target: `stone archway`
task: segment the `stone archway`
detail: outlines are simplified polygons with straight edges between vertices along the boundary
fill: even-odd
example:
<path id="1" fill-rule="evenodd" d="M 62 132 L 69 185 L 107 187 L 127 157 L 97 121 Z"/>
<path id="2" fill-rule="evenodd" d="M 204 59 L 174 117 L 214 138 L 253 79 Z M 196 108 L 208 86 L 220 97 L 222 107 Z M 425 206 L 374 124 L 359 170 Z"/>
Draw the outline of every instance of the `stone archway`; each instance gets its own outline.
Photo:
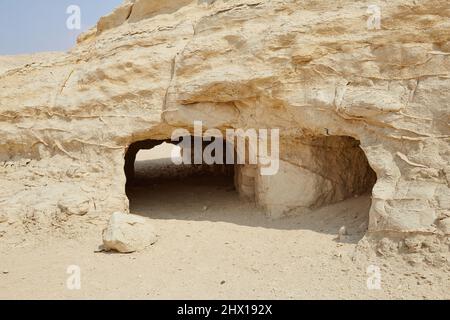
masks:
<path id="1" fill-rule="evenodd" d="M 192 152 L 190 163 L 178 163 L 182 158 L 183 150 L 169 140 L 156 140 L 148 139 L 135 142 L 130 145 L 125 154 L 125 164 L 124 168 L 126 179 L 126 193 L 128 197 L 130 210 L 131 212 L 135 208 L 134 204 L 141 201 L 135 197 L 142 197 L 143 193 L 151 192 L 155 186 L 168 189 L 173 188 L 173 193 L 178 194 L 184 190 L 189 192 L 185 185 L 190 185 L 195 188 L 198 185 L 204 185 L 210 188 L 221 187 L 225 186 L 227 190 L 234 189 L 234 165 L 227 165 L 226 163 L 208 164 L 203 163 L 199 164 L 194 163 L 194 156 Z M 173 153 L 179 154 L 177 161 L 172 158 Z M 156 198 L 161 196 L 159 191 L 154 194 Z M 208 143 L 203 142 L 202 147 L 204 150 Z M 179 194 L 178 198 L 181 203 L 184 201 Z M 149 201 L 148 205 L 156 203 Z M 207 188 L 202 191 L 208 192 Z M 146 193 L 146 197 L 151 196 Z"/>
<path id="2" fill-rule="evenodd" d="M 216 175 L 224 173 L 229 175 L 234 173 L 234 186 L 241 198 L 255 202 L 266 211 L 269 216 L 277 217 L 311 211 L 347 199 L 370 194 L 377 179 L 375 172 L 371 168 L 358 140 L 348 136 L 304 136 L 293 138 L 283 138 L 280 142 L 280 169 L 278 173 L 272 176 L 262 176 L 258 165 L 193 165 L 189 166 L 183 165 L 179 169 L 170 171 L 178 178 L 191 174 L 201 174 Z M 131 144 L 125 156 L 125 171 L 127 178 L 127 185 L 135 176 L 135 166 L 136 156 L 140 150 L 148 150 L 171 141 L 163 140 L 142 140 Z M 204 143 L 203 148 L 208 144 Z"/>
<path id="3" fill-rule="evenodd" d="M 148 150 L 153 148 L 167 141 L 165 140 L 161 140 L 147 139 L 145 140 L 137 141 L 131 144 L 128 148 L 125 154 L 125 163 L 124 167 L 125 173 L 127 179 L 127 183 L 134 179 L 135 173 L 135 163 L 137 154 L 141 150 Z"/>

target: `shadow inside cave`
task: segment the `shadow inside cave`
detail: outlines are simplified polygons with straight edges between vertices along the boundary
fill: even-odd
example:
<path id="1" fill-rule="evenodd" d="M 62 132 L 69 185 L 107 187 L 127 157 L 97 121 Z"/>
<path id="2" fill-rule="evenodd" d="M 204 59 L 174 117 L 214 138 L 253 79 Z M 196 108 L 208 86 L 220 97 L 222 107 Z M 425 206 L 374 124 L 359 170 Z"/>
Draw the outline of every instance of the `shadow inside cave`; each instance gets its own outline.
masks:
<path id="1" fill-rule="evenodd" d="M 127 195 L 130 201 L 130 211 L 135 214 L 159 220 L 204 221 L 219 223 L 228 223 L 247 227 L 286 230 L 308 230 L 329 235 L 337 236 L 339 229 L 345 225 L 349 233 L 344 242 L 356 243 L 364 236 L 367 224 L 371 200 L 369 193 L 303 213 L 279 219 L 272 219 L 266 216 L 263 209 L 257 207 L 254 202 L 241 199 L 234 186 L 233 166 L 209 165 L 175 165 L 168 156 L 174 146 L 163 142 L 161 146 L 137 154 L 132 181 L 127 182 Z"/>

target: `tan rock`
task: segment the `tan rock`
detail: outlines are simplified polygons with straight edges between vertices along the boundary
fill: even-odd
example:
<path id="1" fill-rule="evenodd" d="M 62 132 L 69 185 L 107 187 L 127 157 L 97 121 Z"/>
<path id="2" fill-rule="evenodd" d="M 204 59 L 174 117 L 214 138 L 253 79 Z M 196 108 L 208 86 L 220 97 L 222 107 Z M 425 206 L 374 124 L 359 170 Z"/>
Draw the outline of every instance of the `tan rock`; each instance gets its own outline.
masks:
<path id="1" fill-rule="evenodd" d="M 109 15 L 103 17 L 98 21 L 97 26 L 97 32 L 98 34 L 106 30 L 114 28 L 119 26 L 125 22 L 129 17 L 131 13 L 133 7 L 133 3 L 125 3 L 119 7 Z"/>
<path id="2" fill-rule="evenodd" d="M 137 251 L 140 251 L 153 244 L 157 241 L 157 236 L 151 223 L 148 219 L 135 215 L 116 212 L 111 217 L 107 227 L 103 232 L 103 245 L 105 250 L 114 250 L 123 253 L 129 253 Z"/>
<path id="3" fill-rule="evenodd" d="M 82 216 L 88 213 L 90 208 L 90 199 L 79 194 L 72 194 L 70 195 L 64 194 L 62 199 L 58 203 L 58 207 L 62 213 L 69 215 L 75 215 Z"/>
<path id="4" fill-rule="evenodd" d="M 8 217 L 4 214 L 0 214 L 0 223 L 3 223 L 8 221 Z"/>
<path id="5" fill-rule="evenodd" d="M 443 233 L 447 235 L 450 235 L 450 217 L 446 218 L 445 218 L 439 221 L 439 226 Z"/>
<path id="6" fill-rule="evenodd" d="M 372 190 L 372 206 L 370 210 L 368 232 L 404 235 L 410 233 L 440 234 L 446 228 L 435 224 L 449 207 L 450 191 L 448 182 L 450 175 L 449 143 L 450 59 L 449 13 L 447 1 L 425 0 L 407 4 L 401 0 L 380 3 L 382 15 L 380 30 L 369 30 L 366 23 L 368 2 L 238 0 L 212 1 L 208 5 L 190 0 L 164 1 L 127 1 L 81 38 L 76 46 L 67 53 L 50 53 L 13 57 L 0 57 L 0 198 L 10 217 L 21 217 L 24 207 L 35 208 L 39 202 L 39 211 L 52 212 L 58 207 L 69 215 L 93 215 L 99 212 L 128 212 L 129 205 L 125 190 L 124 155 L 130 143 L 148 139 L 167 140 L 177 127 L 192 129 L 192 120 L 204 120 L 206 128 L 280 128 L 280 171 L 275 176 L 236 174 L 237 189 L 247 198 L 252 198 L 273 217 L 305 211 L 339 201 Z M 67 196 L 81 191 L 88 194 L 91 202 Z"/>

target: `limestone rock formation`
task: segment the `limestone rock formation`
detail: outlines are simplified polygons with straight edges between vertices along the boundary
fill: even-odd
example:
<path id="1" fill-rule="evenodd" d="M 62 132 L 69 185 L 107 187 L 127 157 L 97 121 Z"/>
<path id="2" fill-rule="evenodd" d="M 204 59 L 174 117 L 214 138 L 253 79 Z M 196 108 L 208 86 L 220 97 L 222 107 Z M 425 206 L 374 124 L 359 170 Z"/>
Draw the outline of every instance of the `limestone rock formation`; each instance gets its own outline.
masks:
<path id="1" fill-rule="evenodd" d="M 33 55 L 28 57 L 0 57 L 0 213 L 19 226 L 24 216 L 55 217 L 65 210 L 60 201 L 70 194 L 78 194 L 88 216 L 108 217 L 111 212 L 129 210 L 125 190 L 124 157 L 129 144 L 146 139 L 167 140 L 176 127 L 191 129 L 194 120 L 202 120 L 206 128 L 280 128 L 280 173 L 274 176 L 261 176 L 254 168 L 244 165 L 237 168 L 236 182 L 242 195 L 254 199 L 271 214 L 279 216 L 324 205 L 373 189 L 368 234 L 376 238 L 387 236 L 400 239 L 416 234 L 437 238 L 444 245 L 449 236 L 450 198 L 450 7 L 446 0 L 396 0 L 380 2 L 381 29 L 367 27 L 369 1 L 281 0 L 177 1 L 129 0 L 111 14 L 101 19 L 96 27 L 80 37 L 78 44 L 70 52 Z"/>
<path id="2" fill-rule="evenodd" d="M 140 251 L 153 244 L 157 241 L 157 236 L 150 221 L 144 217 L 117 212 L 111 216 L 107 227 L 103 232 L 103 248 L 108 251 L 111 250 L 117 251 L 123 253 L 129 253 L 137 251 Z"/>

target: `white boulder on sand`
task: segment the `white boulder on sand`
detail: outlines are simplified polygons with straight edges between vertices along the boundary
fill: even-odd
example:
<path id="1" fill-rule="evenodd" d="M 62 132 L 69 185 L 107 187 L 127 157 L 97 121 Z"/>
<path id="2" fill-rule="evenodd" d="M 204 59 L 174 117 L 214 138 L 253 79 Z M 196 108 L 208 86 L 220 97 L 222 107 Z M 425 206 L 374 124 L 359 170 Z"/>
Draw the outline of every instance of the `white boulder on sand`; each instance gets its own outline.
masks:
<path id="1" fill-rule="evenodd" d="M 106 251 L 114 250 L 123 253 L 129 253 L 137 251 L 140 251 L 153 244 L 157 241 L 157 235 L 150 221 L 146 218 L 130 214 L 120 213 L 122 212 L 117 212 L 112 215 L 106 228 L 103 232 L 103 246 Z"/>

